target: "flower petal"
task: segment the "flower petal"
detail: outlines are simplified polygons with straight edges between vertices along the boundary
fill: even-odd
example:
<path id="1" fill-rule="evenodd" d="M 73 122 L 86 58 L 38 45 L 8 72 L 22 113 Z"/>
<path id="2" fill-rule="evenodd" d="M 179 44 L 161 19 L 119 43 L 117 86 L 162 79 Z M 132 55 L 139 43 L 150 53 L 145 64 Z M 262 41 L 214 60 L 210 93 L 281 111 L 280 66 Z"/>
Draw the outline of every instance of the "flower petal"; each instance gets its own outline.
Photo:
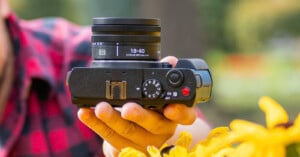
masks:
<path id="1" fill-rule="evenodd" d="M 220 136 L 221 135 L 227 135 L 229 131 L 229 128 L 227 127 L 219 127 L 215 128 L 212 130 L 210 132 L 207 138 L 207 139 L 211 139 L 211 138 Z"/>
<path id="2" fill-rule="evenodd" d="M 192 135 L 189 133 L 185 131 L 184 131 L 180 133 L 179 137 L 176 142 L 177 147 L 178 146 L 181 146 L 188 149 L 192 141 Z"/>
<path id="3" fill-rule="evenodd" d="M 296 143 L 300 143 L 300 113 L 299 113 L 292 126 L 287 129 L 287 131 L 286 135 L 287 135 L 285 139 L 287 141 L 285 142 L 289 144 Z"/>
<path id="4" fill-rule="evenodd" d="M 149 152 L 150 157 L 161 157 L 160 150 L 159 150 L 154 146 L 148 146 L 147 149 L 148 154 Z"/>
<path id="5" fill-rule="evenodd" d="M 215 145 L 211 143 L 220 143 L 224 144 L 225 143 L 230 144 L 230 141 L 227 141 L 225 140 L 226 138 L 229 134 L 229 128 L 227 127 L 217 127 L 210 131 L 210 132 L 207 138 L 199 142 L 199 144 L 200 144 L 207 147 L 208 146 L 212 147 L 210 146 Z M 226 146 L 225 144 L 224 147 Z"/>
<path id="6" fill-rule="evenodd" d="M 243 120 L 235 119 L 237 120 L 233 120 L 230 124 L 230 128 L 232 129 L 231 135 L 234 135 L 231 137 L 234 137 L 236 142 L 247 141 L 251 141 L 249 140 L 259 141 L 266 137 L 268 137 L 268 134 L 267 129 L 260 125 L 255 123 L 244 120 Z"/>
<path id="7" fill-rule="evenodd" d="M 219 151 L 215 154 L 212 156 L 217 157 L 224 157 L 231 156 L 231 153 L 232 155 L 235 150 L 235 149 L 231 147 L 227 147 L 225 148 L 224 148 Z"/>
<path id="8" fill-rule="evenodd" d="M 286 153 L 286 151 L 285 146 L 281 145 L 276 145 L 278 146 L 273 146 L 265 148 L 264 147 L 264 152 L 263 156 L 266 157 L 276 157 L 274 156 L 279 157 L 285 157 Z"/>
<path id="9" fill-rule="evenodd" d="M 188 155 L 191 157 L 206 157 L 211 156 L 207 154 L 205 150 L 205 147 L 202 145 L 198 144 L 195 149 L 195 150 Z"/>
<path id="10" fill-rule="evenodd" d="M 143 153 L 133 148 L 129 147 L 122 149 L 120 153 L 119 152 L 119 157 L 134 157 L 132 156 L 137 157 L 145 157 L 147 156 Z"/>
<path id="11" fill-rule="evenodd" d="M 171 151 L 170 149 L 169 156 L 170 157 L 188 157 L 188 153 L 186 148 L 179 146 L 175 146 Z"/>
<path id="12" fill-rule="evenodd" d="M 289 119 L 288 115 L 282 106 L 277 102 L 271 98 L 266 96 L 263 96 L 259 101 L 259 106 L 261 109 L 261 110 L 265 112 L 266 118 L 266 122 L 267 128 L 274 128 L 276 125 L 286 123 L 290 120 Z"/>
<path id="13" fill-rule="evenodd" d="M 247 142 L 243 143 L 237 146 L 237 149 L 236 147 L 235 151 L 232 152 L 231 156 L 234 157 L 251 157 L 256 155 L 254 154 L 258 152 L 256 151 L 258 151 L 253 143 L 252 143 Z"/>

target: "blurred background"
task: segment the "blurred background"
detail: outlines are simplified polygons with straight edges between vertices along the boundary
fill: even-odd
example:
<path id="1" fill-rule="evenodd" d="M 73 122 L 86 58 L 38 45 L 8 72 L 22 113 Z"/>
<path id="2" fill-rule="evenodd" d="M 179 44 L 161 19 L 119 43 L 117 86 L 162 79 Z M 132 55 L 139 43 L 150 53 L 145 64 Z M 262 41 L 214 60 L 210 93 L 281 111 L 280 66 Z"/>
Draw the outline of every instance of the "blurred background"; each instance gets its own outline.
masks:
<path id="1" fill-rule="evenodd" d="M 212 100 L 208 103 L 198 105 L 214 127 L 224 125 L 228 125 L 231 120 L 240 118 L 264 124 L 264 115 L 258 107 L 257 103 L 260 97 L 264 95 L 271 96 L 287 109 L 292 120 L 300 111 L 300 0 L 192 0 L 153 0 L 149 1 L 143 0 L 91 0 L 87 1 L 75 0 L 28 0 L 24 1 L 10 0 L 12 6 L 18 16 L 24 19 L 28 19 L 52 16 L 60 16 L 80 25 L 90 25 L 93 17 L 143 17 L 160 18 L 162 26 L 162 56 L 173 55 L 180 57 L 197 57 L 204 58 L 210 66 L 214 83 Z"/>

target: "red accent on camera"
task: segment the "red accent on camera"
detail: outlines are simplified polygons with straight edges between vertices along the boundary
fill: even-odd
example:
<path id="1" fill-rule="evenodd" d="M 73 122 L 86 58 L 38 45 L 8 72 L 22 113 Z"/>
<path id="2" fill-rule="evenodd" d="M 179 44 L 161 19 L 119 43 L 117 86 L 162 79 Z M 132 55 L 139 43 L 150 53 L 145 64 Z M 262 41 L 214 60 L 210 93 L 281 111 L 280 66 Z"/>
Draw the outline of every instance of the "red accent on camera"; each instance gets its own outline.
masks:
<path id="1" fill-rule="evenodd" d="M 190 94 L 190 88 L 188 87 L 184 87 L 181 91 L 182 95 L 185 96 L 189 96 Z"/>

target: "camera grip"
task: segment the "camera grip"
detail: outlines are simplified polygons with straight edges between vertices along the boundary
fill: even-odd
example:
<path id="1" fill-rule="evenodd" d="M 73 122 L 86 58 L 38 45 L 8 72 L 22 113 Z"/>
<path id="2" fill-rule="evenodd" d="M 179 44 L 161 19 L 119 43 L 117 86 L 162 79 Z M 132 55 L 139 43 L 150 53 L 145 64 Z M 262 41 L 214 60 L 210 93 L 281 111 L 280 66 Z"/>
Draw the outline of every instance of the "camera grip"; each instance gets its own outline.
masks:
<path id="1" fill-rule="evenodd" d="M 175 68 L 184 68 L 198 70 L 208 70 L 209 68 L 207 64 L 203 59 L 197 58 L 180 58 L 177 63 Z"/>

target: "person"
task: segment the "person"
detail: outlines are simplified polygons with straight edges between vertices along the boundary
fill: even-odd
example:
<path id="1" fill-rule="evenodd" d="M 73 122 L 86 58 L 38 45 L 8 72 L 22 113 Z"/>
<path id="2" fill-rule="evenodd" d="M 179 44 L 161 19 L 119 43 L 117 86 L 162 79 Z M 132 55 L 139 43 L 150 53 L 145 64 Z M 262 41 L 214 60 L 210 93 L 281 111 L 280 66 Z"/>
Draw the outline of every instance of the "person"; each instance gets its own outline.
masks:
<path id="1" fill-rule="evenodd" d="M 145 152 L 147 145 L 153 145 L 159 147 L 164 143 L 173 144 L 179 133 L 183 130 L 189 131 L 193 136 L 194 142 L 198 141 L 206 136 L 210 128 L 208 124 L 199 113 L 196 107 L 191 108 L 181 104 L 168 104 L 161 113 L 145 109 L 135 103 L 126 103 L 118 111 L 105 102 L 99 102 L 95 108 L 78 108 L 70 103 L 70 95 L 65 84 L 66 74 L 74 66 L 88 66 L 91 59 L 89 44 L 91 33 L 89 27 L 80 27 L 60 18 L 47 18 L 28 21 L 20 20 L 10 9 L 6 0 L 0 0 L 0 12 L 1 16 L 0 25 L 0 141 L 0 156 L 36 156 L 40 157 L 57 156 L 117 156 L 121 149 L 129 146 Z M 170 56 L 161 60 L 176 65 L 177 58 Z"/>

